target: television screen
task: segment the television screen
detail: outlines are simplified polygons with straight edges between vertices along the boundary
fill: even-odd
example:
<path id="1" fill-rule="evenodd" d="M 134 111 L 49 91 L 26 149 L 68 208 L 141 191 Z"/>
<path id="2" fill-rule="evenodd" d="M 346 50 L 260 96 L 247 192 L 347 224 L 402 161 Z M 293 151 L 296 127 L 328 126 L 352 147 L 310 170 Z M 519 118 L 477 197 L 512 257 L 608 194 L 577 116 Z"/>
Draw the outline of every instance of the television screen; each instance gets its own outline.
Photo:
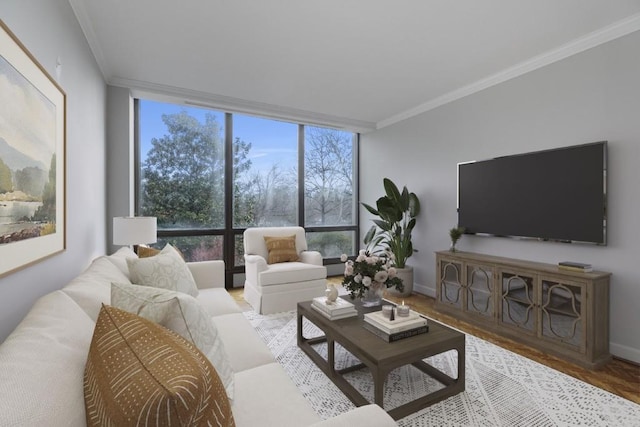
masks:
<path id="1" fill-rule="evenodd" d="M 594 143 L 458 164 L 458 225 L 465 228 L 465 233 L 530 238 L 545 240 L 606 244 L 606 169 L 607 141 Z"/>

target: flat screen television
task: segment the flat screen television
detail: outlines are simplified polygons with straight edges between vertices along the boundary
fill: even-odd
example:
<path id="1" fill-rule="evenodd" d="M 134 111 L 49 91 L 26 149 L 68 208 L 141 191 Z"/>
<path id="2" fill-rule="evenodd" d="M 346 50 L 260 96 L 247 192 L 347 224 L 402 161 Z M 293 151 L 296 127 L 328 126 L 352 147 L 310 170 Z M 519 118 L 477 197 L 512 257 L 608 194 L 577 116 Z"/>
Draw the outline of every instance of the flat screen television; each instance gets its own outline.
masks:
<path id="1" fill-rule="evenodd" d="M 480 161 L 458 163 L 458 226 L 464 227 L 466 233 L 472 234 L 527 238 L 549 241 L 591 243 L 606 246 L 606 189 L 607 141 L 506 156 Z"/>

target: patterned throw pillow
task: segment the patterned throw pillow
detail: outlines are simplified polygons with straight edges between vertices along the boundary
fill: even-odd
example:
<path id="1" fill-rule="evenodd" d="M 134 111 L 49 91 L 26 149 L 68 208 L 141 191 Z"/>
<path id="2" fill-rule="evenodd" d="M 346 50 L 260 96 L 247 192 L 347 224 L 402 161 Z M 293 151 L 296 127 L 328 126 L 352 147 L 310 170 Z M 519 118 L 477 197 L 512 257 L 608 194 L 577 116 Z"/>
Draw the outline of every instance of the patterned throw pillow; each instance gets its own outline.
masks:
<path id="1" fill-rule="evenodd" d="M 194 346 L 173 332 L 145 319 L 113 307 L 103 305 L 94 330 L 84 374 L 84 390 L 87 426 L 126 425 L 164 426 L 175 425 L 206 426 L 210 425 L 235 426 L 230 404 L 215 370 L 205 356 Z"/>
<path id="2" fill-rule="evenodd" d="M 269 264 L 298 261 L 299 259 L 295 244 L 296 236 L 291 236 L 282 237 L 268 236 L 263 236 L 268 250 L 268 258 L 267 263 Z"/>
<path id="3" fill-rule="evenodd" d="M 159 254 L 148 258 L 127 258 L 127 262 L 131 282 L 141 285 L 154 287 L 186 293 L 194 297 L 199 293 L 194 279 L 187 265 L 180 255 L 171 245 L 167 244 Z"/>
<path id="4" fill-rule="evenodd" d="M 213 365 L 224 386 L 228 397 L 233 399 L 234 381 L 234 374 L 223 343 L 219 337 L 217 328 L 210 317 L 196 299 L 187 294 L 151 287 L 121 283 L 112 283 L 111 290 L 111 305 L 159 324 L 175 332 L 196 346 L 199 350 L 203 352 Z"/>

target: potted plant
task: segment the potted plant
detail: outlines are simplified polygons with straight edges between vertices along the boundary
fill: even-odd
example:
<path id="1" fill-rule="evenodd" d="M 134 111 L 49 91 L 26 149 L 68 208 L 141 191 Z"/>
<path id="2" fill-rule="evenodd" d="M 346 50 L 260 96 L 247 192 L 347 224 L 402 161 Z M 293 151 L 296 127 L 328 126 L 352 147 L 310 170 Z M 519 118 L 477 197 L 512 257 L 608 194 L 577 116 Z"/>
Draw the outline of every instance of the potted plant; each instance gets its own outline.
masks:
<path id="1" fill-rule="evenodd" d="M 452 252 L 456 252 L 457 250 L 455 246 L 456 246 L 457 242 L 461 237 L 465 231 L 464 227 L 454 227 L 449 230 L 449 235 L 451 240 L 451 244 L 450 251 Z"/>
<path id="2" fill-rule="evenodd" d="M 386 193 L 376 201 L 376 207 L 362 203 L 366 210 L 379 218 L 373 220 L 374 224 L 365 235 L 364 242 L 369 248 L 378 248 L 376 254 L 386 253 L 390 256 L 398 274 L 403 279 L 404 291 L 399 295 L 404 296 L 410 295 L 413 289 L 413 268 L 406 265 L 406 261 L 417 251 L 413 246 L 411 236 L 416 223 L 416 218 L 420 212 L 420 203 L 418 197 L 404 186 L 401 193 L 398 188 L 389 178 L 383 178 L 383 185 Z"/>

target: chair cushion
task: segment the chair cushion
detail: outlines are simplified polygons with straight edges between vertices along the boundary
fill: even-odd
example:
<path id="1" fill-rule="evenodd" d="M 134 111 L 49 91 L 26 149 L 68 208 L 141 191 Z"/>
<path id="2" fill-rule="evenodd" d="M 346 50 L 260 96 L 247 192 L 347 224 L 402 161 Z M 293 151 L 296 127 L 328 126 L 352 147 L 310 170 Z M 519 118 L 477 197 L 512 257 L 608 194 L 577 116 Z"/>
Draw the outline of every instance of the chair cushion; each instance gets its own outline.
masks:
<path id="1" fill-rule="evenodd" d="M 260 286 L 279 285 L 289 283 L 302 282 L 321 279 L 326 279 L 327 272 L 326 267 L 296 262 L 286 263 L 270 265 L 268 269 L 259 274 Z"/>
<path id="2" fill-rule="evenodd" d="M 185 261 L 180 255 L 171 245 L 167 244 L 159 254 L 148 258 L 128 258 L 126 259 L 129 270 L 130 281 L 136 284 L 160 288 L 187 293 L 195 298 L 198 294 L 198 290 L 194 279 Z"/>
<path id="3" fill-rule="evenodd" d="M 295 234 L 290 236 L 264 236 L 264 240 L 267 247 L 268 253 L 267 263 L 272 264 L 286 262 L 294 262 L 300 260 L 296 248 L 296 238 Z"/>
<path id="4" fill-rule="evenodd" d="M 85 408 L 88 426 L 119 425 L 214 425 L 235 426 L 233 415 L 223 386 L 215 370 L 206 357 L 194 346 L 178 335 L 161 326 L 135 315 L 109 306 L 103 306 L 97 321 L 85 369 L 84 382 Z"/>
<path id="5" fill-rule="evenodd" d="M 213 365 L 222 381 L 229 398 L 233 398 L 233 371 L 223 343 L 216 327 L 206 310 L 191 296 L 183 293 L 150 287 L 123 283 L 111 283 L 111 305 L 159 324 L 175 332 L 193 344 L 206 355 Z"/>

